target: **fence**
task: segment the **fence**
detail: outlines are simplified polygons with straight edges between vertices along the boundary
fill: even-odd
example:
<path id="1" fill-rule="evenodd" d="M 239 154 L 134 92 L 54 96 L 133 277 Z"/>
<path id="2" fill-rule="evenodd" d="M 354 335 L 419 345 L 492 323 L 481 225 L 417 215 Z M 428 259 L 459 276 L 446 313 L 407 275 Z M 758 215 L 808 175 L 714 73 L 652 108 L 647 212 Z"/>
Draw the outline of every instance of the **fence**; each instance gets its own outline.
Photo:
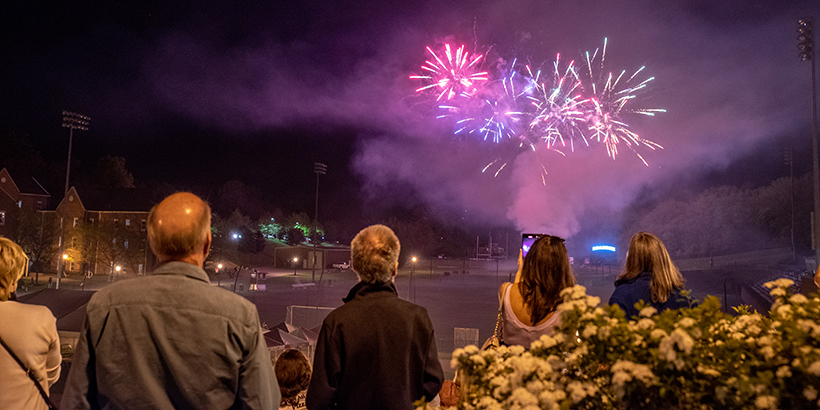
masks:
<path id="1" fill-rule="evenodd" d="M 323 307 L 301 306 L 292 305 L 287 307 L 286 323 L 289 325 L 301 327 L 307 329 L 312 329 L 321 325 L 324 319 L 334 308 Z"/>

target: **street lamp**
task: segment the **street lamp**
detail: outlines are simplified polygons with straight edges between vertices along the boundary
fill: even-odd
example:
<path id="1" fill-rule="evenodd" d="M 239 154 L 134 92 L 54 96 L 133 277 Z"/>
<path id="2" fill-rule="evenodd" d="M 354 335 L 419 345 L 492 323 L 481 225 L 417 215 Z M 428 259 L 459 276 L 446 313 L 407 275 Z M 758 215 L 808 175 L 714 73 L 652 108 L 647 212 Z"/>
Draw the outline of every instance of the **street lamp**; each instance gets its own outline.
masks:
<path id="1" fill-rule="evenodd" d="M 73 137 L 73 130 L 76 129 L 87 131 L 90 123 L 90 117 L 79 113 L 67 111 L 62 111 L 63 121 L 62 126 L 70 129 L 66 178 L 64 194 L 64 198 L 68 196 L 71 157 Z M 65 248 L 65 215 L 61 219 L 61 229 L 60 252 L 62 254 Z M 61 278 L 64 271 L 64 263 L 61 259 L 58 264 L 58 272 L 56 285 L 56 289 L 60 289 Z"/>
<path id="2" fill-rule="evenodd" d="M 413 277 L 415 269 L 415 265 L 417 261 L 417 257 L 413 256 L 411 259 L 412 265 L 411 263 L 411 267 L 410 286 L 413 292 L 413 302 L 415 299 L 415 289 L 413 279 Z"/>
<path id="3" fill-rule="evenodd" d="M 816 98 L 816 82 L 815 57 L 813 51 L 814 41 L 812 29 L 812 18 L 798 19 L 798 56 L 801 61 L 811 61 L 811 118 L 812 140 L 813 168 L 814 198 L 814 212 L 812 224 L 813 230 L 813 236 L 812 240 L 815 250 L 815 260 L 816 264 L 820 264 L 820 160 L 818 157 L 818 149 L 817 122 L 816 117 L 817 113 Z"/>
<path id="4" fill-rule="evenodd" d="M 296 257 L 293 258 L 294 275 L 294 277 L 297 273 L 296 270 L 297 265 L 296 264 L 298 260 L 298 258 Z"/>
<path id="5" fill-rule="evenodd" d="M 315 272 L 317 256 L 316 250 L 317 246 L 318 238 L 318 206 L 319 184 L 319 175 L 326 175 L 327 165 L 318 162 L 314 162 L 314 172 L 316 175 L 316 191 L 315 212 L 314 223 L 313 254 L 312 281 L 315 282 Z"/>
<path id="6" fill-rule="evenodd" d="M 221 284 L 221 276 L 218 274 L 220 273 L 219 271 L 223 268 L 223 264 L 221 263 L 220 262 L 217 266 L 216 277 L 217 275 L 218 283 L 218 288 Z"/>

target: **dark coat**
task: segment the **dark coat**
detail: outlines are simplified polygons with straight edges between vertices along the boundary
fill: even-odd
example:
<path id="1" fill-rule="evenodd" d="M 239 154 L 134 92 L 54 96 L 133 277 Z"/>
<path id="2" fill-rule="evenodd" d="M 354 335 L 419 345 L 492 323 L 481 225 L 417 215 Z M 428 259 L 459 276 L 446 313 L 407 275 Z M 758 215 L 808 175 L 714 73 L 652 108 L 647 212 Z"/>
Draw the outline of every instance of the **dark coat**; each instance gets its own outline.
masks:
<path id="1" fill-rule="evenodd" d="M 307 395 L 307 408 L 313 410 L 336 408 L 341 409 L 412 409 L 413 402 L 423 397 L 431 401 L 440 390 L 444 377 L 438 357 L 433 328 L 426 309 L 399 298 L 393 283 L 371 284 L 361 282 L 350 290 L 344 304 L 330 313 L 323 322 L 316 348 L 313 373 Z"/>
<path id="2" fill-rule="evenodd" d="M 675 289 L 669 296 L 666 302 L 662 303 L 653 302 L 650 283 L 651 279 L 651 272 L 644 272 L 631 279 L 618 279 L 615 283 L 616 288 L 609 301 L 610 306 L 616 304 L 626 312 L 627 320 L 633 316 L 638 316 L 639 311 L 633 306 L 640 300 L 646 301 L 647 305 L 655 307 L 659 312 L 666 309 L 676 309 L 686 307 L 690 307 L 690 301 L 680 294 L 680 289 Z"/>

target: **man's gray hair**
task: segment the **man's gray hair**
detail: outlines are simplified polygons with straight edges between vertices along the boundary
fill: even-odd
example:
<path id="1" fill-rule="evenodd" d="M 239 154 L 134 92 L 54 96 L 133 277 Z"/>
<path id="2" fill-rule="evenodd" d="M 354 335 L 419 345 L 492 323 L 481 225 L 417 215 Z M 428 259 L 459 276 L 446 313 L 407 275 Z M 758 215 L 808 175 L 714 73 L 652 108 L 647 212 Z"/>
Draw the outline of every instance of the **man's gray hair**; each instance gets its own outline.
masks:
<path id="1" fill-rule="evenodd" d="M 211 227 L 211 207 L 203 200 L 203 211 L 196 223 L 183 230 L 170 231 L 159 226 L 155 211 L 160 204 L 153 206 L 148 216 L 147 227 L 149 244 L 154 251 L 156 253 L 170 257 L 183 257 L 195 254 L 202 251 Z"/>
<path id="2" fill-rule="evenodd" d="M 351 267 L 358 275 L 361 282 L 374 283 L 383 283 L 390 282 L 393 276 L 393 271 L 396 267 L 400 251 L 400 242 L 394 232 L 385 225 L 372 225 L 359 232 L 351 243 Z"/>

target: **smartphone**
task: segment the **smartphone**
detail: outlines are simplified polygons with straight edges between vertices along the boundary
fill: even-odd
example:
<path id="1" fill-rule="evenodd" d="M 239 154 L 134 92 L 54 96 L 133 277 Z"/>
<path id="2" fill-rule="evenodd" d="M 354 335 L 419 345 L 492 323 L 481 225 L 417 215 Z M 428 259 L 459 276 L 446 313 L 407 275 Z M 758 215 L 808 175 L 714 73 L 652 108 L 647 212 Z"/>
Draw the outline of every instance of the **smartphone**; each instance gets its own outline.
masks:
<path id="1" fill-rule="evenodd" d="M 531 247 L 538 238 L 549 235 L 545 234 L 541 234 L 523 233 L 522 236 L 522 247 L 523 257 L 527 257 L 526 256 Z"/>

